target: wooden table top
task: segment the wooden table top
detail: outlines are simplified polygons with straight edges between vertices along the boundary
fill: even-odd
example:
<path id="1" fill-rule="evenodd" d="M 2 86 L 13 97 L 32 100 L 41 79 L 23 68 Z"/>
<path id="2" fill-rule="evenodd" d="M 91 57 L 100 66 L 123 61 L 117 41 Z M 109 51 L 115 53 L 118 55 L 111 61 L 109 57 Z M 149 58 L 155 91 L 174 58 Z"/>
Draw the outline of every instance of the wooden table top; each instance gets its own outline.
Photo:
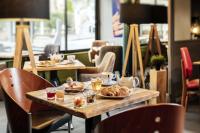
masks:
<path id="1" fill-rule="evenodd" d="M 56 64 L 52 66 L 46 66 L 42 67 L 44 66 L 40 67 L 42 66 L 37 66 L 37 63 L 36 66 L 37 71 L 45 71 L 60 70 L 74 70 L 81 69 L 85 69 L 85 65 L 78 60 L 76 60 L 75 63 L 71 64 Z M 32 66 L 31 66 L 29 61 L 27 62 L 25 62 L 24 67 L 23 69 L 27 71 L 32 71 Z"/>
<path id="2" fill-rule="evenodd" d="M 73 115 L 80 117 L 85 119 L 97 116 L 110 111 L 127 106 L 131 104 L 133 104 L 146 101 L 159 96 L 159 92 L 157 91 L 144 89 L 138 88 L 140 89 L 136 89 L 132 95 L 123 99 L 108 99 L 98 98 L 97 96 L 97 101 L 96 99 L 95 103 L 90 104 L 82 108 L 74 108 L 73 100 L 77 95 L 81 95 L 82 94 L 70 95 L 65 95 L 64 102 L 60 102 L 55 100 L 47 100 L 46 91 L 44 90 L 35 91 L 27 93 L 26 96 L 33 101 L 48 105 L 56 108 L 66 112 Z"/>

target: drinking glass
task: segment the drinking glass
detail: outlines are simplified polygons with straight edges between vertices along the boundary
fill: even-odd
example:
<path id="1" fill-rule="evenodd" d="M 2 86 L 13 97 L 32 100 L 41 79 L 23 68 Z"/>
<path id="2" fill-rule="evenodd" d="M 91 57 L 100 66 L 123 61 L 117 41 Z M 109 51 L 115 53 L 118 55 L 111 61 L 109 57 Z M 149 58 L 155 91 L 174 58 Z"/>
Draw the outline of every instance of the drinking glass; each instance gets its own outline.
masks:
<path id="1" fill-rule="evenodd" d="M 64 91 L 65 93 L 64 88 L 65 90 L 64 86 L 59 86 L 61 87 L 57 87 L 56 90 L 56 95 L 55 93 L 56 97 L 56 100 L 60 101 L 64 101 Z"/>
<path id="2" fill-rule="evenodd" d="M 92 89 L 95 91 L 99 91 L 101 88 L 102 84 L 102 80 L 98 79 L 100 80 L 96 79 L 92 79 L 91 81 Z"/>
<path id="3" fill-rule="evenodd" d="M 55 98 L 55 87 L 48 87 L 47 89 L 46 87 L 47 99 L 50 100 L 54 100 Z"/>
<path id="4" fill-rule="evenodd" d="M 88 92 L 86 96 L 86 99 L 88 104 L 93 103 L 95 102 L 96 98 L 96 97 L 95 93 L 89 92 Z"/>
<path id="5" fill-rule="evenodd" d="M 74 101 L 74 108 L 79 108 L 85 106 L 86 102 L 84 97 L 82 96 L 75 96 Z"/>

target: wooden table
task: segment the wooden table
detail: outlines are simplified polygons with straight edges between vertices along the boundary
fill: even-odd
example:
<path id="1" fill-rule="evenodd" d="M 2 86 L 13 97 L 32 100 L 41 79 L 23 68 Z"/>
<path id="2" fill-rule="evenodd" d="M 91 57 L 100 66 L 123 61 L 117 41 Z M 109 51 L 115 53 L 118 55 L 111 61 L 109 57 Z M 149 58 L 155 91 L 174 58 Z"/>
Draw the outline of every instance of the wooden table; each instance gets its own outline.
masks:
<path id="1" fill-rule="evenodd" d="M 87 121 L 85 121 L 86 133 L 92 133 L 96 124 L 100 122 L 101 120 L 101 115 L 107 112 L 133 104 L 146 101 L 159 96 L 159 92 L 157 91 L 142 89 L 138 88 L 140 89 L 136 89 L 132 95 L 126 98 L 118 100 L 114 99 L 105 99 L 97 98 L 96 102 L 87 106 L 86 106 L 83 108 L 74 108 L 73 100 L 76 95 L 65 95 L 65 99 L 64 102 L 59 102 L 55 100 L 47 100 L 46 91 L 44 90 L 35 91 L 27 93 L 27 97 L 33 101 L 51 106 L 66 112 L 72 115 L 83 118 Z"/>
<path id="2" fill-rule="evenodd" d="M 85 69 L 85 65 L 78 60 L 76 60 L 75 63 L 71 64 L 56 64 L 52 66 L 48 66 L 42 67 L 37 66 L 37 63 L 36 66 L 37 71 L 48 71 L 63 70 L 74 70 L 75 72 L 75 78 L 77 81 L 77 70 L 80 69 Z M 25 62 L 24 67 L 23 69 L 27 71 L 32 71 L 32 65 L 31 67 L 30 62 Z"/>

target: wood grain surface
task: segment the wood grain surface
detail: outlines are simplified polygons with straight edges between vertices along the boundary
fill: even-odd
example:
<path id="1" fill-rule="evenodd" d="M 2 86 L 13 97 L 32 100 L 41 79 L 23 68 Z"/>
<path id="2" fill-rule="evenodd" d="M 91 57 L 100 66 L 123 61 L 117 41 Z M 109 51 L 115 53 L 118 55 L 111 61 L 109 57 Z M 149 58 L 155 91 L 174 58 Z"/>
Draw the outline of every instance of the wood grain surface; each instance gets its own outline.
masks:
<path id="1" fill-rule="evenodd" d="M 95 103 L 87 105 L 81 108 L 74 108 L 74 104 L 73 101 L 76 96 L 80 96 L 83 94 L 69 95 L 65 95 L 64 100 L 64 102 L 62 102 L 54 100 L 47 100 L 46 90 L 41 90 L 37 91 L 29 92 L 26 94 L 27 98 L 31 99 L 33 101 L 48 105 L 56 108 L 66 112 L 73 115 L 86 119 L 97 116 L 110 111 L 127 106 L 131 104 L 133 104 L 146 101 L 159 96 L 159 92 L 157 91 L 143 89 L 137 88 L 132 95 L 126 98 L 122 99 L 105 99 L 97 97 Z"/>

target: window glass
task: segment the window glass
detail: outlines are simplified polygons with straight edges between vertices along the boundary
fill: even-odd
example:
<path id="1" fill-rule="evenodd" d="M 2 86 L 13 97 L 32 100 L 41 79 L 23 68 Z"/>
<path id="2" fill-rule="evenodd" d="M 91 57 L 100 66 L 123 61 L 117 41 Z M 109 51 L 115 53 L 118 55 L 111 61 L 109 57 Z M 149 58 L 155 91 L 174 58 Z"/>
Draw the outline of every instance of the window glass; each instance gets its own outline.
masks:
<path id="1" fill-rule="evenodd" d="M 30 28 L 31 26 L 31 32 L 33 44 L 33 48 L 34 50 L 38 50 L 40 51 L 44 49 L 45 45 L 50 44 L 60 45 L 60 49 L 63 50 L 65 50 L 65 16 L 64 18 L 65 12 L 65 0 L 50 0 L 50 20 L 38 22 L 32 22 Z"/>
<path id="2" fill-rule="evenodd" d="M 89 48 L 94 40 L 95 40 L 95 0 L 67 0 L 67 48 L 68 50 L 83 49 Z"/>
<path id="3" fill-rule="evenodd" d="M 155 4 L 155 0 L 140 0 L 140 3 L 145 4 Z"/>
<path id="4" fill-rule="evenodd" d="M 14 50 L 15 38 L 15 22 L 13 22 L 1 21 L 0 24 L 0 52 L 12 51 Z"/>
<path id="5" fill-rule="evenodd" d="M 70 50 L 85 49 L 90 47 L 92 43 L 95 39 L 95 0 L 50 0 L 50 20 L 44 20 L 40 21 L 30 22 L 30 33 L 33 49 L 35 51 L 42 51 L 47 44 L 51 44 L 60 45 L 61 50 Z M 4 50 L 14 51 L 15 45 L 15 22 L 1 21 L 0 24 L 0 51 L 6 51 Z"/>
<path id="6" fill-rule="evenodd" d="M 149 34 L 151 26 L 150 24 L 141 24 L 140 27 L 140 39 L 142 44 L 148 43 L 149 38 Z M 159 34 L 160 40 L 165 42 L 168 41 L 168 24 L 157 24 L 157 29 Z M 163 5 L 167 6 L 168 4 L 168 0 L 140 0 L 140 2 L 144 4 Z"/>

